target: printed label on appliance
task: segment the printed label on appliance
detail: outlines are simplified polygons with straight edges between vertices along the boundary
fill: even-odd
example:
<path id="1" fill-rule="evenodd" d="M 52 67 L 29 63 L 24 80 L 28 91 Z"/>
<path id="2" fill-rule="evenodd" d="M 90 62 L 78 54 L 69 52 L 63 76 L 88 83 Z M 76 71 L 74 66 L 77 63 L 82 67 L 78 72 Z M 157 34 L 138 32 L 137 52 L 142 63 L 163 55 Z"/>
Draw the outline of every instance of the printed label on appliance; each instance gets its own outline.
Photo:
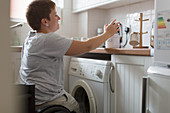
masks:
<path id="1" fill-rule="evenodd" d="M 157 17 L 158 23 L 158 35 L 157 46 L 158 44 L 157 48 L 159 49 L 163 49 L 165 50 L 170 49 L 170 11 L 165 11 L 167 12 L 159 12 L 158 15 L 158 19 Z"/>

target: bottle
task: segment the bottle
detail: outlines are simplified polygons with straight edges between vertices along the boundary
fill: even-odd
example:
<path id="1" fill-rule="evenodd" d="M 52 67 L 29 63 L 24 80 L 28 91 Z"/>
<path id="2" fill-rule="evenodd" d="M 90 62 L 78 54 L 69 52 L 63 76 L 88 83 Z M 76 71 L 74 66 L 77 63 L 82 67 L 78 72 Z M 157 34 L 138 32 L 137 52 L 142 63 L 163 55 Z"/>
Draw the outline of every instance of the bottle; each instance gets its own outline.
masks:
<path id="1" fill-rule="evenodd" d="M 18 36 L 17 35 L 16 31 L 15 30 L 14 36 L 12 40 L 12 46 L 19 46 L 20 44 L 20 40 Z"/>

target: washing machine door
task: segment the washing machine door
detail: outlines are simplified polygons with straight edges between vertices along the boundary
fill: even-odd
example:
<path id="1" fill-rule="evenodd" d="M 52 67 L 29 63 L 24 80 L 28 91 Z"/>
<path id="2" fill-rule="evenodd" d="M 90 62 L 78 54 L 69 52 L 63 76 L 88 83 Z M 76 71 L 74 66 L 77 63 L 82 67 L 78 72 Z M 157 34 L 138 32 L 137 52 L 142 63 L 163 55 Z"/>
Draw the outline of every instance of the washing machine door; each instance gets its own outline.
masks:
<path id="1" fill-rule="evenodd" d="M 96 111 L 96 105 L 94 95 L 90 87 L 87 82 L 86 82 L 83 80 L 79 80 L 77 81 L 76 81 L 71 90 L 71 95 L 78 101 L 80 108 L 80 110 L 84 113 L 96 113 L 97 109 Z"/>

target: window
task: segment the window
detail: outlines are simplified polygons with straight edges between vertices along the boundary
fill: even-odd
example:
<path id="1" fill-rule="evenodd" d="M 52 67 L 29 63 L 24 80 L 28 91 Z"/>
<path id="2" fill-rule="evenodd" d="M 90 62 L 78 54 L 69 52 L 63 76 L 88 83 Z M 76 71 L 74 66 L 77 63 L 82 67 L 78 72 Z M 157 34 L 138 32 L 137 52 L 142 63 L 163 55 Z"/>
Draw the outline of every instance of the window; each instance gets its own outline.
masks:
<path id="1" fill-rule="evenodd" d="M 25 18 L 26 10 L 28 6 L 33 0 L 10 0 L 10 17 L 11 21 L 18 22 L 26 22 L 26 16 Z M 51 0 L 54 1 L 57 5 L 57 11 L 60 17 L 62 16 L 62 10 L 64 7 L 64 0 Z"/>
<path id="2" fill-rule="evenodd" d="M 25 15 L 28 4 L 33 0 L 10 0 L 10 17 L 11 21 L 20 22 L 26 22 L 26 20 Z"/>

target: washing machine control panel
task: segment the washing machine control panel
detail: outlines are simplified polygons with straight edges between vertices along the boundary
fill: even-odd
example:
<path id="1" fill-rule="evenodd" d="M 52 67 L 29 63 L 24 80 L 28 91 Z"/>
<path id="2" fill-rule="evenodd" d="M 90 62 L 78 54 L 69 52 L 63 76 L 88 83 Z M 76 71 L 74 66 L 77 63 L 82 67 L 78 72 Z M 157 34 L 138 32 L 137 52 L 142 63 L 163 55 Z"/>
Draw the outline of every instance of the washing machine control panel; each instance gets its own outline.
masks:
<path id="1" fill-rule="evenodd" d="M 71 59 L 69 70 L 69 75 L 75 76 L 79 76 L 79 77 L 88 79 L 102 82 L 107 81 L 109 72 L 110 70 L 110 62 L 108 61 L 101 61 L 97 60 L 87 59 L 84 61 L 82 58 L 80 61 L 80 58 L 77 62 L 77 60 L 73 60 L 73 62 Z"/>

